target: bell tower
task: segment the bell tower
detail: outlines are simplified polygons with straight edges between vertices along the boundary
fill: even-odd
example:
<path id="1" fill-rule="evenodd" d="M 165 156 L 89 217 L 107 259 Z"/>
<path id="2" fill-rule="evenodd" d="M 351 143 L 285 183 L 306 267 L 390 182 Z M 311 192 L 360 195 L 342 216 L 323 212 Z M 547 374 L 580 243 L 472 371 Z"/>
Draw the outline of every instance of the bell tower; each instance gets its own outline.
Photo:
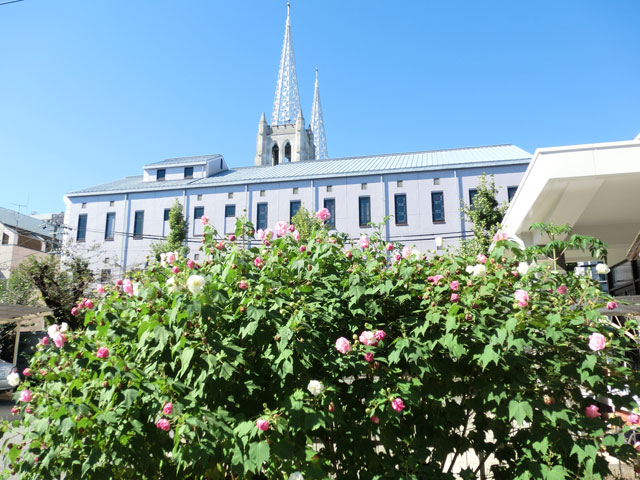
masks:
<path id="1" fill-rule="evenodd" d="M 301 111 L 290 24 L 290 5 L 287 3 L 287 14 L 284 39 L 272 114 L 270 126 L 266 121 L 265 114 L 261 116 L 258 128 L 256 154 L 254 163 L 256 166 L 277 165 L 282 163 L 295 162 L 315 159 L 316 155 L 313 135 L 311 127 L 305 129 L 305 122 Z"/>

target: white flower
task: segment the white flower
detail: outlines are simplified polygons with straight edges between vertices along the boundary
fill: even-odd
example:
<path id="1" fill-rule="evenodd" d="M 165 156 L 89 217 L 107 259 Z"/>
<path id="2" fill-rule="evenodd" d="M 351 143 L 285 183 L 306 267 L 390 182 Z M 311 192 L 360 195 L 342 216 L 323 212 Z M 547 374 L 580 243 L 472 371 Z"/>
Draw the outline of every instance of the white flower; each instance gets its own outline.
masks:
<path id="1" fill-rule="evenodd" d="M 133 292 L 133 296 L 137 297 L 138 295 L 139 297 L 139 291 L 140 283 L 138 282 L 133 282 L 132 284 Z"/>
<path id="2" fill-rule="evenodd" d="M 519 262 L 517 269 L 518 273 L 522 276 L 526 275 L 529 270 L 533 264 L 531 265 L 530 265 L 526 262 Z"/>
<path id="3" fill-rule="evenodd" d="M 465 269 L 465 270 L 468 274 L 472 274 L 474 271 L 474 267 L 470 265 L 468 265 Z"/>
<path id="4" fill-rule="evenodd" d="M 65 322 L 61 323 L 61 324 L 59 328 L 59 331 L 62 333 L 66 332 L 68 329 L 68 324 Z"/>
<path id="5" fill-rule="evenodd" d="M 610 269 L 607 264 L 603 263 L 601 263 L 596 265 L 596 272 L 601 275 L 605 275 L 609 273 L 610 271 Z"/>
<path id="6" fill-rule="evenodd" d="M 170 293 L 178 293 L 181 289 L 181 288 L 176 282 L 176 277 L 171 277 L 166 283 L 166 285 Z"/>
<path id="7" fill-rule="evenodd" d="M 482 276 L 486 274 L 486 268 L 484 264 L 478 264 L 472 267 L 472 274 L 475 276 Z"/>
<path id="8" fill-rule="evenodd" d="M 18 373 L 13 372 L 15 373 L 10 373 L 6 378 L 8 384 L 13 387 L 17 386 L 20 382 L 20 378 L 18 374 Z"/>
<path id="9" fill-rule="evenodd" d="M 304 480 L 304 477 L 302 473 L 298 471 L 297 471 L 293 473 L 288 477 L 288 480 Z"/>
<path id="10" fill-rule="evenodd" d="M 200 275 L 191 275 L 187 281 L 187 288 L 194 294 L 198 294 L 202 289 L 204 285 L 204 278 Z"/>
<path id="11" fill-rule="evenodd" d="M 411 254 L 414 258 L 419 259 L 421 258 L 422 254 L 422 252 L 416 248 L 414 248 L 411 252 Z"/>
<path id="12" fill-rule="evenodd" d="M 58 334 L 60 330 L 58 325 L 56 324 L 54 324 L 49 326 L 47 331 L 49 336 L 49 337 L 53 337 L 54 335 Z"/>
<path id="13" fill-rule="evenodd" d="M 311 380 L 308 385 L 307 388 L 312 395 L 316 396 L 320 394 L 324 390 L 324 386 L 320 381 L 316 380 Z"/>

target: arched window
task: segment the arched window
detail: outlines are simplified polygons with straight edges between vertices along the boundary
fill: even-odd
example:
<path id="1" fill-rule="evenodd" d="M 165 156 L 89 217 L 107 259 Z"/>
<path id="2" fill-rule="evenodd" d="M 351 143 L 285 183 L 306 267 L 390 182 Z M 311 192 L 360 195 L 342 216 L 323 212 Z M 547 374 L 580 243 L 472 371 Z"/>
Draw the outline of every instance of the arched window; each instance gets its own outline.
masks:
<path id="1" fill-rule="evenodd" d="M 285 162 L 291 162 L 291 144 L 287 142 L 284 149 L 284 154 Z"/>
<path id="2" fill-rule="evenodd" d="M 274 165 L 274 166 L 279 164 L 279 149 L 277 145 L 278 144 L 275 144 L 272 149 L 272 165 Z"/>

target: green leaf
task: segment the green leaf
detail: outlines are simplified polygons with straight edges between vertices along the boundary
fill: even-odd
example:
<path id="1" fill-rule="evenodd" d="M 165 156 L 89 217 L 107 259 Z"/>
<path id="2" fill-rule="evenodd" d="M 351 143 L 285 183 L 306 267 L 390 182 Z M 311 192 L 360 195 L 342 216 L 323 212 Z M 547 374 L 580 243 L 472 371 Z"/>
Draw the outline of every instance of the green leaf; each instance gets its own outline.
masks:
<path id="1" fill-rule="evenodd" d="M 249 456 L 250 462 L 256 466 L 255 470 L 256 472 L 260 470 L 263 463 L 267 461 L 269 457 L 270 453 L 270 447 L 266 441 L 262 441 L 258 443 L 252 443 L 249 448 Z"/>
<path id="2" fill-rule="evenodd" d="M 514 419 L 519 425 L 523 425 L 525 418 L 533 419 L 533 411 L 531 406 L 529 402 L 523 401 L 511 400 L 509 403 L 509 418 Z"/>
<path id="3" fill-rule="evenodd" d="M 186 347 L 182 352 L 180 357 L 181 361 L 181 368 L 178 374 L 178 377 L 181 377 L 186 371 L 189 368 L 191 360 L 194 354 L 194 349 L 190 347 Z"/>

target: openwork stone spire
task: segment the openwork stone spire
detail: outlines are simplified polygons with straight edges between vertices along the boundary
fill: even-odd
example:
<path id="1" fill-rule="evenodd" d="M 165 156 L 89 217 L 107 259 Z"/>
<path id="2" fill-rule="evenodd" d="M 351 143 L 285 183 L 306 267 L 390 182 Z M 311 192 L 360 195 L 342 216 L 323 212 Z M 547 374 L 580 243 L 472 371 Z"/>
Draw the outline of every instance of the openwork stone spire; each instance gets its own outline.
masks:
<path id="1" fill-rule="evenodd" d="M 310 127 L 313 133 L 313 138 L 315 149 L 315 159 L 324 159 L 328 158 L 323 118 L 319 92 L 318 74 L 318 70 L 316 67 L 316 74 L 314 94 L 312 111 L 310 123 Z"/>
<path id="2" fill-rule="evenodd" d="M 293 47 L 290 28 L 290 5 L 287 3 L 287 15 L 284 40 L 282 51 L 272 115 L 271 124 L 276 125 L 291 124 L 295 123 L 300 108 L 300 104 L 297 80 Z"/>

